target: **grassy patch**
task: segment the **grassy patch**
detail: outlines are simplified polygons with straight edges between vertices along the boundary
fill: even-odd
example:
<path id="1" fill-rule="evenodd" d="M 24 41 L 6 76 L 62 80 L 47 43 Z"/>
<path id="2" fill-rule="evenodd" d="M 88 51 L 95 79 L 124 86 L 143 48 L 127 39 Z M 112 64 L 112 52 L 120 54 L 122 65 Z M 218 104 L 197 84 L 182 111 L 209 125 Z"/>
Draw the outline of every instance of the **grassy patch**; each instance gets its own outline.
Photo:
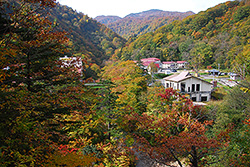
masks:
<path id="1" fill-rule="evenodd" d="M 203 73 L 199 73 L 199 75 L 208 75 L 208 73 L 204 72 Z"/>
<path id="2" fill-rule="evenodd" d="M 171 74 L 157 73 L 159 74 L 154 74 L 154 77 L 160 79 L 162 79 L 168 76 L 173 75 Z"/>
<path id="3" fill-rule="evenodd" d="M 227 93 L 228 93 L 228 88 L 230 87 L 218 87 L 215 89 L 216 90 L 212 92 L 211 96 L 213 100 L 222 100 Z"/>
<path id="4" fill-rule="evenodd" d="M 202 79 L 204 80 L 208 82 L 210 82 L 214 80 L 212 79 Z"/>

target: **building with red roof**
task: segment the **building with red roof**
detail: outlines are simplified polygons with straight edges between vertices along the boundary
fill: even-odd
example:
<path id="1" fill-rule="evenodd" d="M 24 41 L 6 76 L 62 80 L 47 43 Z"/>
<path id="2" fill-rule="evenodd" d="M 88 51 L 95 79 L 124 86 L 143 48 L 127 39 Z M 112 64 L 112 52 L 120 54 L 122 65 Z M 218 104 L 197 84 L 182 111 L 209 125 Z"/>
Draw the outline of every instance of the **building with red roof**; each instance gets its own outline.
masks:
<path id="1" fill-rule="evenodd" d="M 182 69 L 186 68 L 186 67 L 188 63 L 189 62 L 183 61 L 177 61 L 176 64 L 177 62 L 177 67 L 178 69 Z"/>
<path id="2" fill-rule="evenodd" d="M 158 69 L 162 67 L 162 64 L 160 59 L 158 58 L 144 58 L 146 59 L 141 59 L 142 64 L 144 67 L 144 69 L 147 69 L 150 64 L 151 63 L 155 63 Z"/>
<path id="3" fill-rule="evenodd" d="M 153 57 L 151 58 L 147 58 L 141 59 L 141 64 L 143 69 L 150 71 L 149 66 L 151 63 L 155 63 L 158 69 L 158 71 L 165 72 L 166 74 L 166 71 L 173 70 L 182 69 L 186 68 L 186 65 L 189 64 L 185 61 L 170 61 L 160 62 L 162 61 L 158 58 Z"/>

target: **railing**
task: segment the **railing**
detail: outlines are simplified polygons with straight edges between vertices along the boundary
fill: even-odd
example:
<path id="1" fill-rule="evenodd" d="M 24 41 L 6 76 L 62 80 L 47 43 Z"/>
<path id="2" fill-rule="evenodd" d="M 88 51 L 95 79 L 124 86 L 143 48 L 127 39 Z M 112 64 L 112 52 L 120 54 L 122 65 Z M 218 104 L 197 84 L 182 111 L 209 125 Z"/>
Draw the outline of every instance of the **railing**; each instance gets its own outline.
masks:
<path id="1" fill-rule="evenodd" d="M 191 92 L 183 91 L 185 92 L 181 91 L 179 92 L 182 94 L 202 94 L 209 93 L 210 95 L 211 91 L 199 91 Z"/>

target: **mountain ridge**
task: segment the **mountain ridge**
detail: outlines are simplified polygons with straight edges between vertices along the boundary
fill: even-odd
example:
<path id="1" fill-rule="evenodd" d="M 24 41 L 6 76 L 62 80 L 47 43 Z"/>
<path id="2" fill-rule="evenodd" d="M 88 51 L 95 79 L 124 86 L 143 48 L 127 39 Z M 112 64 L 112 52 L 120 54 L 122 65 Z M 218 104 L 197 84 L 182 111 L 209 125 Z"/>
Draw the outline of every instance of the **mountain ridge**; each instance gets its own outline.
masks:
<path id="1" fill-rule="evenodd" d="M 168 24 L 176 20 L 181 20 L 188 16 L 196 14 L 194 12 L 190 11 L 185 12 L 169 11 L 165 11 L 157 9 L 151 9 L 149 10 L 136 13 L 131 13 L 122 18 L 118 16 L 98 16 L 94 19 L 101 23 L 105 25 L 109 28 L 123 37 L 127 39 L 131 36 L 135 36 L 142 35 L 149 32 L 152 32 L 164 25 Z"/>
<path id="2" fill-rule="evenodd" d="M 131 13 L 125 16 L 124 18 L 131 17 L 140 17 L 155 16 L 155 15 L 162 16 L 173 16 L 180 15 L 186 13 L 190 13 L 195 14 L 194 12 L 190 11 L 185 12 L 171 11 L 166 11 L 158 9 L 152 9 L 148 10 L 136 13 Z"/>
<path id="3" fill-rule="evenodd" d="M 110 18 L 118 18 L 122 19 L 130 17 L 137 17 L 139 15 L 140 18 L 143 14 L 145 17 L 145 14 L 156 15 L 159 13 L 164 14 L 165 12 L 165 16 L 167 14 L 180 14 L 184 13 L 195 14 L 194 12 L 190 11 L 183 12 L 175 11 L 166 11 L 158 9 L 150 9 L 148 10 L 142 11 L 140 12 L 127 14 L 126 16 L 122 17 L 115 15 L 99 15 L 94 18 L 93 19 L 97 20 L 99 23 L 99 19 L 107 17 L 106 18 L 112 17 Z"/>

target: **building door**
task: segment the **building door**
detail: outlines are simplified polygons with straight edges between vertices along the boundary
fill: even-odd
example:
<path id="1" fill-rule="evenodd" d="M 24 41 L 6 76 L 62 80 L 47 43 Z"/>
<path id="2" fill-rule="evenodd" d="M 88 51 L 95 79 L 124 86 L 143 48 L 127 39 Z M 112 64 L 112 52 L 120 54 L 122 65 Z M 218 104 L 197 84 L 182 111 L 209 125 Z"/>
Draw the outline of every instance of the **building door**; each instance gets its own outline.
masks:
<path id="1" fill-rule="evenodd" d="M 192 90 L 190 91 L 195 92 L 195 84 L 192 84 Z"/>

